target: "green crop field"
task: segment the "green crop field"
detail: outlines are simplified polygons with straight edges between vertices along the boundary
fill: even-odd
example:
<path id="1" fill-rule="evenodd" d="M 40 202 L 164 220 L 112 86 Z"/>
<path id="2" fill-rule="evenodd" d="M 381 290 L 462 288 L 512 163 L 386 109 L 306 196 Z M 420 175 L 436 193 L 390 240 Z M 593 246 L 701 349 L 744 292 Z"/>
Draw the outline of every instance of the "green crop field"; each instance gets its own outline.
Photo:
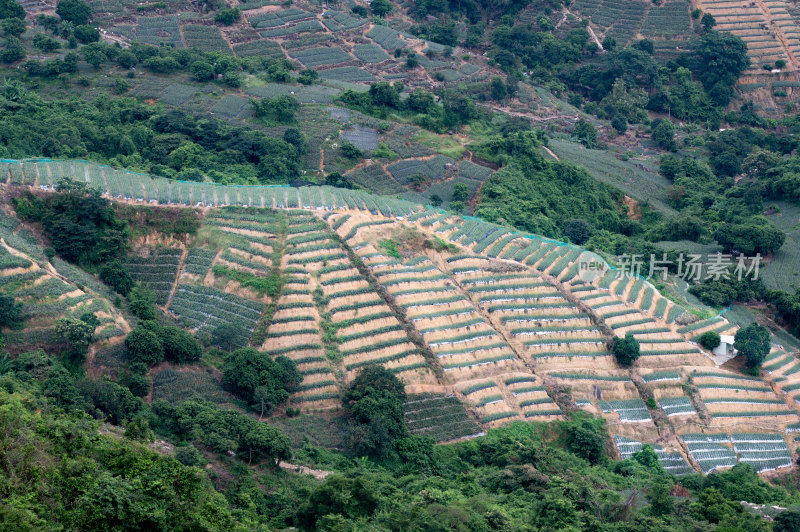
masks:
<path id="1" fill-rule="evenodd" d="M 649 204 L 654 209 L 666 214 L 676 213 L 667 203 L 667 193 L 670 185 L 669 181 L 656 173 L 637 166 L 636 161 L 621 161 L 608 152 L 599 150 L 589 150 L 579 144 L 559 139 L 554 139 L 549 142 L 548 146 L 560 159 L 568 161 L 583 167 L 596 179 L 618 188 L 627 194 L 643 203 Z"/>
<path id="2" fill-rule="evenodd" d="M 775 203 L 780 212 L 767 216 L 776 226 L 786 232 L 786 239 L 783 245 L 774 255 L 768 266 L 762 269 L 760 273 L 762 279 L 768 287 L 792 292 L 800 286 L 800 270 L 798 266 L 800 262 L 800 207 L 784 202 Z"/>

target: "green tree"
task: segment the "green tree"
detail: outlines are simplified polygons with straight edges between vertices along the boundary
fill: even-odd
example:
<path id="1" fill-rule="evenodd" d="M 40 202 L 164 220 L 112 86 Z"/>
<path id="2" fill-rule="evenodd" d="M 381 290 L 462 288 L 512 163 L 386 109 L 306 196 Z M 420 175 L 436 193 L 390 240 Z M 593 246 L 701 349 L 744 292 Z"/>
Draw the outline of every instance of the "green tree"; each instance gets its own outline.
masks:
<path id="1" fill-rule="evenodd" d="M 346 140 L 341 141 L 341 149 L 342 153 L 346 158 L 351 159 L 358 159 L 363 157 L 363 152 L 353 144 Z"/>
<path id="2" fill-rule="evenodd" d="M 605 421 L 601 418 L 594 418 L 581 412 L 574 415 L 566 424 L 566 445 L 568 450 L 594 464 L 600 463 L 603 459 L 605 455 L 605 447 L 608 437 L 605 426 Z"/>
<path id="3" fill-rule="evenodd" d="M 781 512 L 775 517 L 773 527 L 773 532 L 800 532 L 800 511 L 793 509 L 789 509 Z"/>
<path id="4" fill-rule="evenodd" d="M 288 437 L 273 427 L 265 423 L 254 423 L 247 432 L 242 435 L 239 447 L 239 452 L 247 455 L 248 464 L 254 462 L 259 463 L 265 460 L 269 461 L 271 465 L 277 466 L 279 461 L 283 460 L 287 460 L 291 458 L 291 443 Z"/>
<path id="5" fill-rule="evenodd" d="M 745 223 L 735 224 L 728 223 L 720 225 L 713 237 L 727 250 L 734 250 L 747 255 L 758 253 L 767 254 L 772 253 L 781 248 L 785 241 L 786 234 L 771 224 L 765 223 L 763 217 L 757 217 Z"/>
<path id="6" fill-rule="evenodd" d="M 12 63 L 24 58 L 26 54 L 21 42 L 18 38 L 9 35 L 5 40 L 5 48 L 0 53 L 0 60 L 4 63 Z"/>
<path id="7" fill-rule="evenodd" d="M 733 88 L 739 77 L 751 64 L 747 52 L 747 46 L 741 38 L 727 32 L 707 31 L 694 47 L 697 65 L 693 68 L 714 105 L 722 107 L 727 106 L 733 93 Z"/>
<path id="8" fill-rule="evenodd" d="M 189 363 L 199 361 L 202 355 L 202 351 L 200 346 L 193 336 L 188 332 L 177 327 L 163 327 L 158 336 L 164 348 L 164 356 L 166 360 L 178 363 Z"/>
<path id="9" fill-rule="evenodd" d="M 380 17 L 384 17 L 390 12 L 391 12 L 394 6 L 389 0 L 373 0 L 370 4 L 370 9 L 374 15 Z"/>
<path id="10" fill-rule="evenodd" d="M 703 27 L 706 32 L 710 31 L 716 24 L 715 18 L 709 13 L 705 13 L 701 19 L 701 23 Z"/>
<path id="11" fill-rule="evenodd" d="M 81 43 L 86 44 L 94 42 L 98 42 L 100 39 L 100 35 L 99 31 L 95 28 L 89 25 L 79 25 L 75 27 L 74 34 L 75 38 Z"/>
<path id="12" fill-rule="evenodd" d="M 94 336 L 95 327 L 90 324 L 78 319 L 67 317 L 56 319 L 55 327 L 57 334 L 69 344 L 72 349 L 85 353 Z"/>
<path id="13" fill-rule="evenodd" d="M 10 327 L 14 326 L 18 323 L 22 309 L 22 302 L 16 302 L 13 295 L 5 294 L 0 293 L 0 328 L 5 327 Z"/>
<path id="14" fill-rule="evenodd" d="M 25 17 L 25 11 L 21 4 L 20 4 L 15 0 L 0 0 L 0 20 L 5 19 L 18 19 L 23 20 Z"/>
<path id="15" fill-rule="evenodd" d="M 223 367 L 223 383 L 244 400 L 248 402 L 255 411 L 259 412 L 261 416 L 270 414 L 276 407 L 288 400 L 289 392 L 301 382 L 302 378 L 291 360 L 285 357 L 278 357 L 274 359 L 268 355 L 251 348 L 242 348 L 235 351 L 226 357 Z"/>
<path id="16" fill-rule="evenodd" d="M 164 347 L 156 333 L 141 326 L 138 326 L 127 335 L 125 341 L 125 345 L 130 362 L 141 362 L 150 366 L 160 363 L 164 358 Z"/>
<path id="17" fill-rule="evenodd" d="M 624 367 L 629 367 L 640 357 L 640 347 L 639 343 L 635 338 L 632 333 L 628 332 L 624 338 L 615 337 L 612 342 L 611 349 L 620 365 Z"/>
<path id="18" fill-rule="evenodd" d="M 313 69 L 305 69 L 299 72 L 297 81 L 304 85 L 311 85 L 317 81 L 319 77 L 319 75 L 317 71 Z"/>
<path id="19" fill-rule="evenodd" d="M 241 17 L 241 13 L 239 9 L 235 8 L 226 7 L 219 10 L 214 16 L 214 20 L 228 26 L 239 20 Z"/>
<path id="20" fill-rule="evenodd" d="M 83 0 L 59 0 L 56 10 L 56 13 L 62 20 L 70 22 L 77 26 L 87 24 L 91 13 L 91 9 L 87 3 Z"/>
<path id="21" fill-rule="evenodd" d="M 190 69 L 193 79 L 200 82 L 208 81 L 214 78 L 214 68 L 209 62 L 199 60 L 191 63 Z"/>
<path id="22" fill-rule="evenodd" d="M 747 366 L 751 368 L 758 368 L 771 349 L 770 334 L 769 329 L 755 323 L 753 323 L 745 327 L 741 328 L 737 331 L 735 336 L 734 347 L 745 359 Z"/>
<path id="23" fill-rule="evenodd" d="M 100 270 L 100 276 L 101 280 L 112 288 L 118 293 L 124 296 L 129 294 L 134 285 L 133 279 L 125 267 L 117 259 L 103 264 Z"/>
<path id="24" fill-rule="evenodd" d="M 242 338 L 248 336 L 246 331 L 241 325 L 232 323 L 221 324 L 212 331 L 210 339 L 212 345 L 214 345 L 226 351 L 231 351 L 242 343 Z"/>
<path id="25" fill-rule="evenodd" d="M 347 406 L 351 406 L 361 399 L 376 391 L 386 391 L 397 397 L 403 402 L 406 398 L 405 387 L 395 374 L 381 365 L 375 364 L 369 364 L 362 369 L 349 385 L 342 397 L 342 402 Z"/>
<path id="26" fill-rule="evenodd" d="M 461 201 L 463 202 L 469 199 L 470 195 L 471 195 L 469 189 L 466 184 L 462 183 L 456 183 L 453 188 L 451 196 L 451 201 Z"/>
<path id="27" fill-rule="evenodd" d="M 26 27 L 24 20 L 17 18 L 7 18 L 0 21 L 0 28 L 5 36 L 19 37 L 25 31 Z"/>
<path id="28" fill-rule="evenodd" d="M 597 130 L 592 124 L 582 118 L 580 118 L 573 129 L 573 135 L 587 148 L 593 149 L 597 147 Z"/>
<path id="29" fill-rule="evenodd" d="M 305 137 L 299 129 L 292 127 L 286 129 L 283 136 L 283 140 L 295 147 L 298 155 L 305 155 L 307 151 L 307 147 Z"/>
<path id="30" fill-rule="evenodd" d="M 721 338 L 718 332 L 712 331 L 707 331 L 701 335 L 698 341 L 705 349 L 712 350 L 716 348 L 721 344 Z"/>
<path id="31" fill-rule="evenodd" d="M 580 245 L 584 244 L 594 233 L 594 228 L 586 221 L 582 219 L 570 219 L 565 224 L 562 230 L 563 235 L 569 239 L 573 243 Z"/>
<path id="32" fill-rule="evenodd" d="M 676 146 L 674 127 L 671 121 L 662 119 L 657 122 L 652 129 L 652 139 L 661 148 L 671 151 L 677 150 L 677 144 Z"/>
<path id="33" fill-rule="evenodd" d="M 157 310 L 153 293 L 145 288 L 136 286 L 133 287 L 128 295 L 129 309 L 134 315 L 143 320 L 155 320 L 157 317 Z"/>

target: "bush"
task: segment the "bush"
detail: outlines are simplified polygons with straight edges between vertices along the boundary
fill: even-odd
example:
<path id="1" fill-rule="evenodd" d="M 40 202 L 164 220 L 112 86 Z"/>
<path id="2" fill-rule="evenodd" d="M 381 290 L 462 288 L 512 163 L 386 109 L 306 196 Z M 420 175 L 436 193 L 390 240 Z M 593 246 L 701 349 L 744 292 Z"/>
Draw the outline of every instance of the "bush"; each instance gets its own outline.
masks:
<path id="1" fill-rule="evenodd" d="M 363 157 L 363 152 L 353 144 L 351 142 L 344 140 L 341 144 L 342 153 L 346 158 L 351 159 L 357 159 Z"/>
<path id="2" fill-rule="evenodd" d="M 235 8 L 231 8 L 227 7 L 219 10 L 215 15 L 214 20 L 223 24 L 227 26 L 232 24 L 237 21 L 241 18 L 241 13 L 239 9 Z"/>
<path id="3" fill-rule="evenodd" d="M 208 81 L 214 78 L 214 69 L 212 65 L 207 62 L 203 61 L 195 61 L 190 68 L 191 73 L 194 79 L 199 82 Z"/>
<path id="4" fill-rule="evenodd" d="M 758 368 L 771 349 L 770 336 L 770 332 L 766 327 L 753 323 L 738 330 L 735 336 L 734 348 L 738 350 L 740 354 L 745 357 L 747 366 L 751 368 Z"/>
<path id="5" fill-rule="evenodd" d="M 638 341 L 634 338 L 633 334 L 629 332 L 622 338 L 616 337 L 612 342 L 611 349 L 620 365 L 624 367 L 628 367 L 632 365 L 634 361 L 640 357 L 640 346 Z"/>
<path id="6" fill-rule="evenodd" d="M 593 227 L 587 221 L 580 219 L 571 219 L 566 222 L 562 230 L 563 235 L 569 239 L 572 242 L 579 245 L 583 244 L 593 235 L 594 231 Z"/>
<path id="7" fill-rule="evenodd" d="M 56 13 L 62 20 L 71 22 L 77 26 L 84 25 L 88 23 L 91 12 L 89 5 L 83 0 L 60 0 L 57 5 Z"/>
<path id="8" fill-rule="evenodd" d="M 142 362 L 150 366 L 160 363 L 164 357 L 164 349 L 162 344 L 156 333 L 143 327 L 140 325 L 130 332 L 125 340 L 125 345 L 130 362 Z"/>
<path id="9" fill-rule="evenodd" d="M 223 368 L 223 383 L 232 389 L 237 395 L 250 404 L 253 410 L 259 412 L 261 416 L 270 414 L 276 407 L 288 400 L 290 391 L 302 381 L 302 377 L 296 369 L 294 362 L 283 356 L 279 356 L 274 359 L 267 355 L 252 348 L 242 348 L 227 356 Z"/>
<path id="10" fill-rule="evenodd" d="M 186 466 L 193 466 L 197 465 L 201 462 L 202 456 L 198 450 L 193 445 L 189 444 L 184 446 L 175 447 L 175 458 L 182 464 Z"/>
<path id="11" fill-rule="evenodd" d="M 94 42 L 98 42 L 100 39 L 100 35 L 99 31 L 95 28 L 89 25 L 80 25 L 75 28 L 74 33 L 75 36 L 78 41 L 84 44 L 86 44 Z"/>
<path id="12" fill-rule="evenodd" d="M 716 348 L 721 344 L 721 340 L 720 336 L 717 332 L 713 331 L 707 331 L 699 337 L 698 341 L 705 349 L 712 350 Z"/>
<path id="13" fill-rule="evenodd" d="M 102 281 L 108 285 L 118 293 L 124 296 L 128 296 L 134 285 L 134 281 L 127 269 L 118 261 L 114 260 L 103 265 L 100 271 L 100 277 Z"/>

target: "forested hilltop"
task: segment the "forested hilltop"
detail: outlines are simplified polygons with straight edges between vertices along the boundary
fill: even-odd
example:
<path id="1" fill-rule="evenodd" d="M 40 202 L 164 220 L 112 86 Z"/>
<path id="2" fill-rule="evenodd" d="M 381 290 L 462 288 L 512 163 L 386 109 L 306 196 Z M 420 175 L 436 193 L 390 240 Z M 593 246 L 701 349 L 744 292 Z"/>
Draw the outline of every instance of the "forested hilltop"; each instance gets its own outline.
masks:
<path id="1" fill-rule="evenodd" d="M 399 530 L 800 531 L 800 355 L 798 112 L 800 10 L 789 1 L 660 0 L 244 1 L 0 0 L 0 528 L 11 530 Z"/>

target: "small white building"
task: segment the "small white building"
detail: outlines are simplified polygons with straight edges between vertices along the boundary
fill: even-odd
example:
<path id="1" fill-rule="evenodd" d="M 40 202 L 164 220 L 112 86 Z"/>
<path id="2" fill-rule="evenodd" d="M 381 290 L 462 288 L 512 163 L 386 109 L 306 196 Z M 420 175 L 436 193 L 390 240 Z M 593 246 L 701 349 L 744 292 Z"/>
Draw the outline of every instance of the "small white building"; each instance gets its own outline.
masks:
<path id="1" fill-rule="evenodd" d="M 734 349 L 733 345 L 735 340 L 733 335 L 720 335 L 720 339 L 721 341 L 719 346 L 712 350 L 712 353 L 717 356 L 726 356 L 732 358 L 736 355 L 737 351 Z"/>

